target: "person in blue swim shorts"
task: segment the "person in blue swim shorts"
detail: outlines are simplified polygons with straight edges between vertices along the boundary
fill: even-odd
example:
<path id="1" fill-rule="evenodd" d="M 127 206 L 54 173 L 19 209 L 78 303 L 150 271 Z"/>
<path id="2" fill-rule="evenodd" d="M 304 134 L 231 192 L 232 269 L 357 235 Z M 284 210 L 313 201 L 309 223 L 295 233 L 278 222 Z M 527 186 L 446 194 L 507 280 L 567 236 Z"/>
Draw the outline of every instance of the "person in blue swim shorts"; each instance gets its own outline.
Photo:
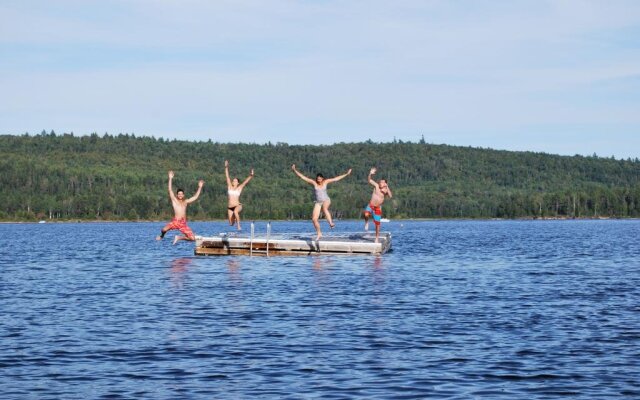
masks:
<path id="1" fill-rule="evenodd" d="M 365 222 L 365 230 L 368 230 L 369 224 L 369 219 L 373 219 L 375 227 L 375 241 L 378 242 L 380 229 L 380 225 L 382 217 L 382 211 L 381 206 L 384 202 L 385 196 L 392 197 L 392 193 L 387 183 L 386 179 L 381 179 L 377 182 L 373 180 L 372 176 L 376 173 L 377 169 L 375 167 L 370 170 L 368 177 L 368 182 L 374 187 L 370 202 L 365 207 L 363 211 L 363 215 Z"/>

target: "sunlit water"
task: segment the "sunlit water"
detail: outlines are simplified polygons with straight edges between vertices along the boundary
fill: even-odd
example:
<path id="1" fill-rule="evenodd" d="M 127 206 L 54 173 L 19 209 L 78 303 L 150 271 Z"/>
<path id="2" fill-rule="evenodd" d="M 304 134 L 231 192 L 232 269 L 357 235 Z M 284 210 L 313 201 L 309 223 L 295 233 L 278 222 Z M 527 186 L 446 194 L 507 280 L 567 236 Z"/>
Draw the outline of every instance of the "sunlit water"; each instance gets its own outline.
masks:
<path id="1" fill-rule="evenodd" d="M 393 251 L 383 256 L 194 257 L 192 242 L 171 246 L 172 232 L 161 243 L 153 240 L 162 223 L 2 224 L 0 230 L 0 395 L 2 399 L 79 399 L 342 398 L 486 398 L 515 399 L 590 398 L 640 398 L 640 221 L 393 221 L 382 226 L 393 234 Z M 313 232 L 310 222 L 274 222 L 273 232 Z M 229 229 L 220 222 L 190 223 L 197 234 L 217 234 Z M 361 222 L 338 221 L 337 231 L 360 231 Z"/>

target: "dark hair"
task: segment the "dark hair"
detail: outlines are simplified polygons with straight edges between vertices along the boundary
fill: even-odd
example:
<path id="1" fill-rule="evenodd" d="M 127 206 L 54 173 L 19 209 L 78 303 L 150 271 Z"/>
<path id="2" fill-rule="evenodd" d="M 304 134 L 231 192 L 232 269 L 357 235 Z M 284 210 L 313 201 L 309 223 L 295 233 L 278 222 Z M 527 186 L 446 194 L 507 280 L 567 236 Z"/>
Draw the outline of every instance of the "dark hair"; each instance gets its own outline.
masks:
<path id="1" fill-rule="evenodd" d="M 183 192 L 184 194 L 184 190 L 182 188 L 178 188 L 176 193 Z"/>
<path id="2" fill-rule="evenodd" d="M 323 174 L 319 173 L 316 175 L 316 179 L 320 177 L 324 179 L 324 178 Z"/>

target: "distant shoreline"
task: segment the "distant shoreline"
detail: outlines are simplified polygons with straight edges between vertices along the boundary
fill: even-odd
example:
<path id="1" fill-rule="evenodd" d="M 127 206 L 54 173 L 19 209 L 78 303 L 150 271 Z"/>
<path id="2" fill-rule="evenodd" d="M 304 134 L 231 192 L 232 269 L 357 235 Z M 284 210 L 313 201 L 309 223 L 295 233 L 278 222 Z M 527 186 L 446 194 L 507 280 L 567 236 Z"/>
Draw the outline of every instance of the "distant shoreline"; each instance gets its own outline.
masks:
<path id="1" fill-rule="evenodd" d="M 388 222 L 382 222 L 385 224 L 396 221 L 400 222 L 415 221 L 564 221 L 562 220 L 571 221 L 579 220 L 583 221 L 602 220 L 636 220 L 640 219 L 636 217 L 578 217 L 574 218 L 570 217 L 547 217 L 541 218 L 533 217 L 511 218 L 462 218 L 404 218 L 392 219 Z M 29 221 L 0 221 L 0 224 L 55 224 L 78 223 L 167 223 L 170 219 L 164 220 L 79 220 L 51 220 Z M 244 219 L 245 224 L 254 221 L 267 222 L 265 221 L 276 222 L 307 222 L 311 220 L 307 219 L 285 220 L 249 219 Z M 211 219 L 203 220 L 195 219 L 188 222 L 227 222 L 227 219 Z M 336 221 L 362 221 L 362 219 L 339 219 Z"/>

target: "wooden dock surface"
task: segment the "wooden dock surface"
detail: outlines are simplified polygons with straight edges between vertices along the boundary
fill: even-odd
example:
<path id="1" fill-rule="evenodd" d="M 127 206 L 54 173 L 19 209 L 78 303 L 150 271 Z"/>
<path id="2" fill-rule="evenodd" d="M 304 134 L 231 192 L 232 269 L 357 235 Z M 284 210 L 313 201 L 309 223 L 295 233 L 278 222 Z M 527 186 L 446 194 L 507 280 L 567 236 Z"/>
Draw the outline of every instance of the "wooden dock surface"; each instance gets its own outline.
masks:
<path id="1" fill-rule="evenodd" d="M 391 249 L 391 233 L 381 231 L 378 243 L 375 242 L 375 234 L 367 232 L 358 232 L 356 233 L 344 233 L 328 234 L 316 241 L 314 234 L 280 234 L 251 236 L 231 233 L 222 233 L 217 236 L 196 236 L 195 249 L 196 255 L 279 255 L 309 255 L 332 254 L 383 254 Z"/>

